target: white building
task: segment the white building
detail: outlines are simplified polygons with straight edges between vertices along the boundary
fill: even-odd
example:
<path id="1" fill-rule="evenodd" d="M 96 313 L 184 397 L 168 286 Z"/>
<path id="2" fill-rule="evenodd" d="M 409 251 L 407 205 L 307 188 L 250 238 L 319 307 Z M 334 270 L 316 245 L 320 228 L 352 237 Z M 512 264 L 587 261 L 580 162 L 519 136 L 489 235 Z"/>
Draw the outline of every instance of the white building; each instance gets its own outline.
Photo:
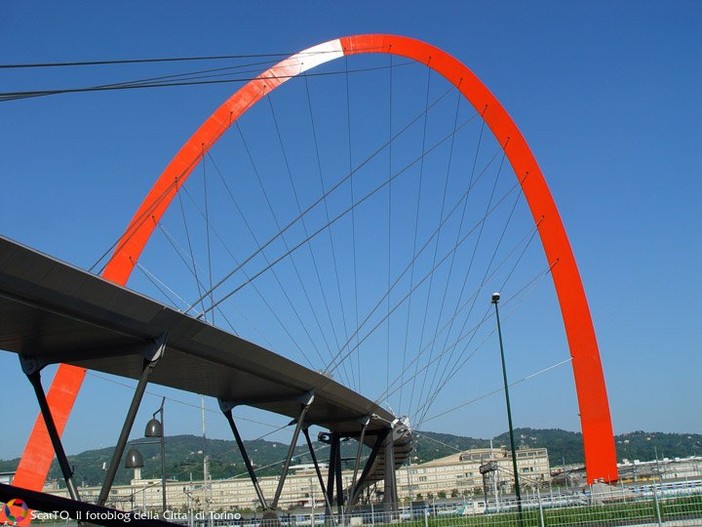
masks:
<path id="1" fill-rule="evenodd" d="M 492 462 L 497 469 L 493 475 L 501 493 L 510 493 L 513 485 L 512 459 L 510 451 L 504 448 L 469 450 L 421 464 L 401 467 L 396 473 L 399 499 L 404 502 L 420 499 L 479 495 L 483 494 L 483 478 L 479 467 Z M 254 488 L 247 476 L 237 478 L 208 481 L 167 481 L 167 502 L 169 510 L 220 511 L 255 509 L 259 505 Z M 313 508 L 321 511 L 326 505 L 313 464 L 292 466 L 284 485 L 279 504 L 280 509 Z M 121 509 L 160 510 L 162 506 L 161 479 L 140 479 L 137 472 L 130 485 L 113 486 L 107 505 Z M 550 471 L 546 448 L 517 449 L 517 462 L 522 486 L 527 487 L 536 483 L 550 481 Z M 260 478 L 259 483 L 265 497 L 270 500 L 275 493 L 279 480 L 278 476 Z M 100 492 L 98 487 L 79 488 L 82 500 L 95 501 Z M 381 500 L 383 484 L 380 482 L 364 493 L 364 499 Z M 344 488 L 350 488 L 353 475 L 351 469 L 342 473 Z M 68 496 L 64 489 L 48 486 L 44 490 L 55 494 Z M 326 467 L 322 464 L 321 469 L 326 481 Z M 487 491 L 493 488 L 491 483 Z"/>
<path id="2" fill-rule="evenodd" d="M 397 471 L 398 493 L 400 499 L 406 498 L 410 500 L 423 499 L 434 497 L 454 497 L 472 495 L 482 495 L 485 491 L 489 494 L 494 491 L 493 483 L 499 487 L 501 493 L 511 492 L 514 482 L 512 458 L 510 449 L 500 448 L 472 449 L 425 463 L 403 467 Z M 521 485 L 526 487 L 550 481 L 550 467 L 546 448 L 524 448 L 517 450 L 517 464 Z M 480 467 L 485 472 L 488 468 L 487 477 L 490 481 L 488 488 L 484 488 L 484 477 Z"/>

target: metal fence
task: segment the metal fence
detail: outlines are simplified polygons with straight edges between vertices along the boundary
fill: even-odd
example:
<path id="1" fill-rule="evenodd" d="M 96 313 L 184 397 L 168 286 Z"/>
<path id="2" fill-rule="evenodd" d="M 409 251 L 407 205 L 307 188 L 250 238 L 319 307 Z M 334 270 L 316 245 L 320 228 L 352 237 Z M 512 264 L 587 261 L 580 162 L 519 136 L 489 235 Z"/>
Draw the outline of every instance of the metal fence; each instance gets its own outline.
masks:
<path id="1" fill-rule="evenodd" d="M 182 513 L 176 518 L 163 518 L 188 527 L 425 527 L 612 527 L 625 526 L 658 527 L 702 527 L 702 482 L 688 482 L 623 487 L 611 492 L 611 487 L 600 486 L 609 489 L 606 493 L 593 487 L 583 492 L 541 495 L 537 492 L 522 501 L 522 512 L 518 511 L 514 498 L 504 497 L 497 501 L 468 500 L 460 503 L 442 502 L 425 502 L 399 506 L 395 512 L 384 512 L 381 505 L 356 506 L 353 511 L 326 516 L 323 509 L 284 512 L 278 516 L 258 513 L 239 513 L 235 511 L 199 512 L 195 514 Z M 72 527 L 76 522 L 72 521 L 56 523 L 54 527 Z M 41 527 L 50 527 L 46 523 Z"/>
<path id="2" fill-rule="evenodd" d="M 317 512 L 313 521 L 311 513 L 285 514 L 277 520 L 267 521 L 260 518 L 242 518 L 235 523 L 241 527 L 380 527 L 393 525 L 399 527 L 559 527 L 563 526 L 604 527 L 629 526 L 673 527 L 678 526 L 702 526 L 702 486 L 691 489 L 625 489 L 609 493 L 576 493 L 554 497 L 538 495 L 523 501 L 521 514 L 513 500 L 504 500 L 500 503 L 477 501 L 455 504 L 421 504 L 410 507 L 402 506 L 395 512 L 384 512 L 375 508 L 356 509 L 352 513 L 330 516 Z M 210 522 L 209 527 L 218 525 Z"/>

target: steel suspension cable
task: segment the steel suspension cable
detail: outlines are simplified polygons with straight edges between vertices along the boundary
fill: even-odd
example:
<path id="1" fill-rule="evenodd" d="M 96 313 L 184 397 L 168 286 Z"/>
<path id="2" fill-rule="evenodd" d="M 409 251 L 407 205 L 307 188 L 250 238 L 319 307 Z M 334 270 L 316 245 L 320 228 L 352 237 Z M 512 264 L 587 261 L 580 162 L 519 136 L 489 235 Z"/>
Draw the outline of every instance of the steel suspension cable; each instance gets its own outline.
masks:
<path id="1" fill-rule="evenodd" d="M 171 305 L 176 306 L 180 303 L 183 306 L 187 306 L 187 301 L 179 295 L 165 283 L 156 277 L 156 275 L 151 272 L 139 262 L 137 262 L 136 267 L 152 284 Z"/>
<path id="2" fill-rule="evenodd" d="M 232 190 L 211 154 L 208 153 L 212 163 L 215 168 L 226 191 L 227 196 L 230 198 L 255 244 L 260 247 L 260 243 L 250 223 L 243 212 Z M 281 327 L 291 341 L 312 368 L 313 363 L 309 358 L 302 347 L 292 335 L 286 324 L 282 320 L 276 311 L 262 293 L 259 288 L 255 287 L 255 290 L 264 304 L 274 316 Z M 299 322 L 301 326 L 305 329 L 302 318 L 278 274 L 275 270 L 272 270 L 273 276 L 276 282 Z M 238 265 L 238 261 L 233 252 L 229 246 L 219 234 L 218 237 L 233 261 Z M 310 340 L 320 360 L 323 360 L 322 355 L 316 347 L 314 341 L 307 330 L 306 334 Z M 262 256 L 268 264 L 270 261 L 268 255 L 262 251 Z M 247 278 L 247 273 L 242 271 Z"/>
<path id="3" fill-rule="evenodd" d="M 412 287 L 408 293 L 400 300 L 397 303 L 391 311 L 391 314 L 408 299 L 417 288 L 423 284 L 436 269 L 440 266 L 463 244 L 485 219 L 485 217 L 459 241 L 456 246 L 452 247 L 448 253 L 437 262 L 436 267 L 431 269 L 421 278 L 419 282 Z M 339 363 L 347 358 L 349 354 L 353 352 L 353 349 L 342 356 L 341 353 L 350 343 L 351 338 L 337 355 L 340 357 L 335 359 L 336 365 L 332 368 L 335 363 L 331 363 L 328 367 L 332 372 L 334 368 L 338 367 Z M 363 338 L 362 341 L 366 340 L 385 320 L 383 317 Z M 515 188 L 514 186 L 500 201 L 493 209 L 493 212 Z M 361 327 L 362 327 L 371 316 L 369 313 Z M 384 297 L 376 306 L 374 310 L 384 301 Z M 430 240 L 422 246 L 425 248 L 429 245 Z M 412 262 L 406 268 L 411 268 Z"/>
<path id="4" fill-rule="evenodd" d="M 0 95 L 0 102 L 67 93 L 82 93 L 94 91 L 105 91 L 144 88 L 152 88 L 185 85 L 208 84 L 204 79 L 214 79 L 231 75 L 235 73 L 242 74 L 255 74 L 261 71 L 261 66 L 272 66 L 276 61 L 265 61 L 246 65 L 252 69 L 242 69 L 244 66 L 235 66 L 202 70 L 178 74 L 163 75 L 114 83 L 102 84 L 84 88 L 77 88 L 62 90 L 48 90 L 28 92 L 12 92 Z"/>
<path id="5" fill-rule="evenodd" d="M 279 232 L 281 228 L 280 223 L 265 186 L 260 172 L 252 154 L 240 124 L 236 121 L 235 126 L 239 137 L 266 203 L 269 212 Z M 272 270 L 275 280 L 311 344 L 315 351 L 320 361 L 324 361 L 322 354 L 303 320 L 297 307 L 290 297 L 288 291 L 276 271 Z M 230 187 L 225 183 L 228 194 L 237 205 L 237 209 L 257 247 L 257 252 L 262 255 L 267 264 L 271 266 L 271 260 L 250 224 L 241 210 Z M 301 286 L 308 304 L 316 315 L 310 298 L 296 262 L 291 257 L 291 263 L 297 279 Z M 285 247 L 289 252 L 290 248 L 288 241 L 284 236 L 280 236 Z M 332 353 L 327 342 L 328 354 Z M 290 331 L 286 329 L 286 334 Z"/>
<path id="6" fill-rule="evenodd" d="M 191 167 L 186 167 L 164 189 L 139 216 L 135 217 L 121 237 L 109 246 L 90 267 L 88 271 L 93 272 L 98 265 L 110 255 L 122 249 L 132 238 L 141 227 L 151 216 L 152 212 L 158 208 L 163 201 L 173 190 L 177 190 L 183 177 Z M 396 134 L 387 142 L 382 145 L 357 167 L 354 172 L 358 171 L 377 155 L 390 143 L 406 132 L 415 122 L 421 118 L 421 113 L 411 120 Z M 302 213 L 305 214 L 315 207 L 319 201 L 323 201 L 349 178 L 354 174 L 348 174 L 329 189 L 314 203 Z M 442 100 L 451 91 L 450 87 L 432 103 L 432 108 Z M 283 230 L 291 228 L 300 218 L 294 218 Z M 410 62 L 393 66 L 394 68 L 414 64 Z M 98 275 L 104 271 L 106 264 L 100 267 Z M 311 75 L 302 75 L 305 79 Z"/>
<path id="7" fill-rule="evenodd" d="M 441 353 L 446 353 L 451 349 L 456 348 L 461 341 L 470 338 L 464 347 L 464 352 L 467 350 L 480 327 L 490 318 L 492 311 L 489 307 L 485 309 L 482 319 L 448 348 Z M 493 332 L 484 339 L 476 348 L 451 370 L 451 375 L 444 381 L 447 383 L 463 368 L 468 361 L 472 359 L 485 344 L 490 336 Z M 530 281 L 513 297 L 516 298 L 548 274 L 550 267 L 545 271 L 538 274 Z M 423 411 L 423 415 L 418 419 L 416 419 L 416 423 L 421 423 L 425 421 L 426 413 L 425 409 L 428 404 L 433 403 L 433 399 L 425 403 L 425 405 L 418 408 L 416 415 Z M 432 361 L 426 364 L 422 369 L 427 371 L 432 364 L 440 360 L 440 356 L 436 356 Z M 387 396 L 392 395 L 396 390 L 389 392 Z M 478 290 L 472 296 L 477 296 Z M 466 302 L 463 307 L 468 304 Z"/>
<path id="8" fill-rule="evenodd" d="M 253 287 L 255 292 L 267 308 L 273 315 L 290 340 L 312 368 L 313 364 L 303 349 L 289 331 L 286 324 L 283 323 L 276 310 L 274 310 L 270 303 L 261 292 L 259 288 L 254 283 Z M 194 269 L 190 269 L 188 263 L 178 247 L 173 236 L 165 229 L 162 222 L 156 225 L 160 231 L 163 232 L 170 244 L 194 277 L 200 291 L 203 286 L 196 272 L 196 264 L 193 257 L 193 263 Z M 248 223 L 231 191 L 218 168 L 214 159 L 210 157 L 215 171 L 219 174 L 228 193 L 237 210 L 241 216 L 246 226 L 250 228 Z M 212 231 L 232 260 L 237 263 L 237 258 L 216 228 L 213 228 Z M 202 218 L 205 213 L 199 207 L 196 201 L 185 185 L 178 194 L 179 197 L 184 195 L 190 199 L 193 205 Z M 218 306 L 218 310 L 232 330 L 234 334 L 238 333 L 223 311 Z M 268 339 L 259 331 L 266 341 Z M 288 296 L 288 302 L 292 303 Z M 182 220 L 186 221 L 184 215 Z M 244 270 L 244 275 L 248 276 Z"/>
<path id="9" fill-rule="evenodd" d="M 194 276 L 198 294 L 198 296 L 202 296 L 203 291 L 203 287 L 197 273 L 197 267 L 192 244 L 192 240 L 190 234 L 190 230 L 186 219 L 185 210 L 183 204 L 182 194 L 178 191 L 177 195 L 184 229 L 188 246 L 188 250 L 192 267 L 192 272 Z M 204 301 L 201 305 L 204 310 Z M 186 268 L 189 268 L 188 264 L 186 262 Z M 162 225 L 160 221 L 158 225 Z"/>
<path id="10" fill-rule="evenodd" d="M 302 56 L 308 55 L 313 56 L 332 53 L 336 53 L 336 51 L 328 51 L 315 49 L 314 51 L 293 52 L 295 51 L 246 54 L 207 55 L 199 56 L 164 57 L 135 58 L 127 59 L 107 59 L 87 61 L 72 61 L 32 63 L 0 64 L 0 69 L 22 69 L 45 68 L 76 67 L 114 65 L 159 63 L 180 62 L 214 61 L 223 60 L 259 58 L 269 58 L 271 62 L 277 62 L 282 59 L 295 54 Z M 367 48 L 358 48 L 367 52 L 378 51 L 380 48 L 369 47 Z"/>
<path id="11" fill-rule="evenodd" d="M 182 253 L 182 249 L 177 244 L 174 236 L 170 234 L 163 224 L 163 222 L 159 222 L 157 226 L 160 232 L 162 232 L 182 261 L 190 273 L 195 279 L 198 289 L 202 289 L 203 285 L 197 274 L 197 264 L 193 259 L 193 268 L 191 268 Z M 290 340 L 296 345 L 303 356 L 312 367 L 312 364 L 308 357 L 293 337 L 289 333 L 286 326 L 282 322 L 276 312 L 262 294 L 259 288 L 254 285 L 254 290 L 289 336 Z M 236 262 L 236 258 L 222 237 L 216 229 L 212 229 L 214 234 L 232 259 Z M 238 336 L 238 332 L 224 311 L 219 306 L 217 310 L 234 334 Z M 193 197 L 189 192 L 185 186 L 182 191 L 191 201 L 201 216 L 205 216 L 202 210 L 198 208 Z M 265 336 L 259 331 L 257 332 L 270 344 Z M 143 267 L 138 261 L 136 267 Z M 187 302 L 183 301 L 185 306 L 188 306 Z"/>
<path id="12" fill-rule="evenodd" d="M 209 289 L 212 290 L 213 277 L 212 270 L 212 256 L 210 236 L 209 204 L 208 195 L 208 190 L 206 164 L 207 158 L 204 153 L 204 146 L 201 158 L 201 162 L 203 178 L 204 204 L 204 212 L 206 245 L 207 255 L 208 279 Z M 214 294 L 210 293 L 210 305 L 214 304 Z M 214 326 L 214 309 L 211 312 L 211 322 Z"/>
<path id="13" fill-rule="evenodd" d="M 288 156 L 283 141 L 272 100 L 269 94 L 267 99 L 273 120 L 278 141 L 283 157 L 287 175 L 292 188 L 298 215 L 302 214 L 302 209 L 298 193 L 289 163 Z M 326 347 L 328 353 L 331 357 L 333 353 L 325 332 L 322 327 L 319 317 L 303 280 L 300 274 L 299 269 L 291 253 L 290 261 L 293 267 L 302 287 L 308 305 L 313 316 Z M 312 260 L 315 273 L 320 289 L 324 289 L 322 285 L 319 269 L 315 255 L 310 243 L 307 247 Z M 304 216 L 301 216 L 301 223 L 305 237 L 308 238 L 309 234 L 306 222 Z M 271 211 L 275 220 L 277 228 L 280 229 L 280 224 L 272 209 Z M 289 247 L 285 237 L 282 238 L 288 251 Z"/>
<path id="14" fill-rule="evenodd" d="M 313 113 L 308 78 L 304 77 L 307 101 L 307 105 L 312 132 L 315 153 L 315 157 L 322 195 L 326 193 L 318 141 L 316 125 Z M 336 253 L 336 250 L 332 228 L 327 231 L 331 250 L 332 262 L 338 298 L 341 311 L 344 334 L 344 338 L 348 338 L 348 332 L 346 320 L 346 316 L 343 304 L 343 296 L 341 292 L 341 282 L 339 276 L 339 272 Z M 333 335 L 336 347 L 340 347 L 340 341 L 336 330 L 336 326 L 332 319 L 332 314 L 325 289 L 320 284 L 323 300 Z M 329 223 L 329 205 L 326 198 L 323 203 L 326 222 Z"/>
<path id="15" fill-rule="evenodd" d="M 260 75 L 246 76 L 222 79 L 212 79 L 211 77 L 223 76 L 226 74 L 202 76 L 205 80 L 194 76 L 194 80 L 152 81 L 146 79 L 126 81 L 118 83 L 72 88 L 17 91 L 0 92 L 0 102 L 6 102 L 30 98 L 67 94 L 80 94 L 94 92 L 102 92 L 119 90 L 146 89 L 174 87 L 199 86 L 249 82 L 260 78 Z M 329 72 L 305 73 L 290 75 L 276 75 L 275 79 L 290 79 L 303 76 L 314 77 L 322 77 L 345 74 L 341 71 L 327 71 Z M 353 69 L 354 73 L 386 69 L 386 65 L 381 67 Z M 250 71 L 240 72 L 254 74 L 259 73 L 261 69 L 257 68 Z M 402 64 L 398 64 L 393 67 L 413 65 L 410 61 Z"/>
<path id="16" fill-rule="evenodd" d="M 388 146 L 389 142 L 385 142 L 360 163 L 352 172 L 344 176 L 327 190 L 324 194 L 315 200 L 299 215 L 294 218 L 289 222 L 276 234 L 261 246 L 261 248 L 247 257 L 241 264 L 229 272 L 212 287 L 216 289 L 237 272 L 238 272 L 242 265 L 246 265 L 256 256 L 294 226 L 305 215 L 314 209 L 330 195 L 340 188 L 362 168 L 366 165 Z M 406 125 L 395 135 L 391 141 L 397 138 L 405 132 L 423 115 L 419 114 Z M 351 206 L 324 227 L 315 232 L 312 237 L 336 221 L 351 209 Z M 399 176 L 418 162 L 420 158 L 416 158 L 401 171 L 392 178 Z M 432 107 L 450 92 L 450 88 L 435 101 Z M 371 195 L 384 186 L 383 184 L 362 199 L 367 200 Z M 435 149 L 449 137 L 447 136 L 435 145 Z M 202 299 L 197 299 L 193 305 L 199 303 Z M 469 123 L 472 119 L 465 121 L 463 126 Z"/>
<path id="17" fill-rule="evenodd" d="M 388 183 L 388 217 L 387 215 L 388 229 L 387 258 L 387 290 L 390 291 L 391 277 L 392 233 L 392 183 Z M 393 125 L 393 71 L 392 67 L 394 54 L 388 54 L 390 68 L 389 69 L 389 93 L 388 116 L 388 136 L 392 139 Z M 386 337 L 386 387 L 389 383 L 390 371 L 390 360 L 391 326 L 389 317 L 390 315 L 390 296 L 387 295 L 386 315 L 388 318 Z M 388 149 L 388 179 L 391 179 L 393 171 L 393 146 L 391 142 Z M 401 414 L 401 397 L 398 410 Z M 403 357 L 403 366 L 404 368 L 405 357 Z"/>
<path id="18" fill-rule="evenodd" d="M 22 69 L 45 68 L 74 67 L 135 64 L 165 63 L 172 62 L 184 62 L 205 61 L 226 60 L 248 58 L 278 57 L 282 58 L 290 55 L 283 53 L 267 53 L 265 54 L 241 54 L 202 56 L 180 57 L 166 57 L 131 59 L 120 59 L 84 61 L 41 63 L 0 64 L 0 69 Z"/>
<path id="19" fill-rule="evenodd" d="M 360 205 L 370 198 L 389 183 L 385 182 L 378 186 L 356 203 L 345 209 L 332 219 L 330 223 L 321 227 L 312 233 L 309 238 L 303 240 L 294 246 L 287 252 L 277 258 L 268 266 L 255 273 L 249 280 L 240 284 L 224 296 L 212 306 L 207 309 L 212 309 L 227 299 L 267 271 L 273 266 L 288 257 L 290 254 L 304 245 L 319 234 L 345 216 L 354 208 Z M 415 160 L 392 178 L 394 179 L 398 177 L 419 161 Z M 250 256 L 244 263 L 253 258 Z M 239 265 L 235 271 L 239 271 Z"/>
<path id="20" fill-rule="evenodd" d="M 423 175 L 424 161 L 422 160 L 419 171 L 419 179 L 415 212 L 415 221 L 413 237 L 413 246 L 412 253 L 414 262 L 417 248 L 417 244 L 418 228 L 420 212 L 420 201 Z M 406 362 L 406 358 L 409 335 L 409 325 L 412 307 L 412 298 L 410 295 L 407 308 L 407 313 L 405 321 L 405 331 L 403 353 L 403 362 Z M 426 145 L 427 118 L 427 111 L 424 112 L 421 152 L 424 152 Z M 428 68 L 427 77 L 425 99 L 425 109 L 427 105 L 428 107 L 432 68 Z M 410 273 L 410 288 L 414 282 L 414 264 Z M 410 408 L 412 405 L 412 397 L 410 397 Z M 451 138 L 455 137 L 454 133 Z"/>
<path id="21" fill-rule="evenodd" d="M 449 220 L 453 213 L 469 195 L 470 188 L 461 197 L 452 208 L 440 224 L 429 237 L 415 256 L 405 267 L 375 306 L 374 306 L 355 332 L 358 332 L 363 327 L 370 317 L 389 296 L 392 291 L 404 276 L 411 268 L 415 261 L 424 251 L 428 247 L 435 236 L 437 236 L 443 225 Z M 351 336 L 340 350 L 338 354 L 349 345 L 354 336 Z M 482 172 L 485 173 L 494 159 L 494 156 Z M 478 226 L 476 225 L 468 232 L 467 236 Z M 464 122 L 463 127 L 473 119 L 472 118 Z M 459 246 L 459 240 L 457 240 L 455 246 Z M 389 318 L 389 313 L 386 317 Z"/>
<path id="22" fill-rule="evenodd" d="M 352 252 L 353 270 L 354 311 L 355 317 L 355 326 L 358 327 L 359 318 L 358 311 L 358 276 L 356 230 L 355 206 L 351 211 Z M 348 169 L 350 173 L 353 167 L 352 158 L 352 133 L 350 103 L 349 77 L 348 64 L 348 56 L 346 56 L 344 61 L 345 67 L 346 109 L 347 138 L 348 140 Z M 355 202 L 354 187 L 354 177 L 349 180 L 350 188 L 351 205 Z M 360 362 L 360 355 L 359 357 L 358 368 L 359 384 L 361 375 Z M 356 391 L 360 391 L 360 385 L 355 383 Z M 354 371 L 352 363 L 350 364 L 352 375 Z"/>
<path id="23" fill-rule="evenodd" d="M 487 222 L 481 222 L 477 237 L 458 297 L 457 296 L 457 307 L 468 283 L 468 278 L 471 273 L 475 259 Z M 506 155 L 504 150 L 507 145 L 503 145 L 502 149 L 503 153 L 500 162 L 486 206 L 486 213 L 490 210 L 502 169 Z M 495 256 L 493 252 L 493 259 L 489 262 L 484 275 L 483 280 L 478 289 L 478 291 L 482 290 L 485 279 L 489 273 L 490 267 Z M 423 378 L 420 392 L 419 399 L 423 400 L 425 388 L 425 384 L 428 376 L 426 372 Z M 465 325 L 472 312 L 478 296 L 476 295 L 466 317 Z M 432 391 L 438 368 L 434 370 L 432 381 L 429 386 L 429 391 Z M 511 218 L 520 194 L 518 194 L 511 212 L 509 216 Z M 509 223 L 509 219 L 496 246 L 499 247 L 500 241 L 504 235 L 504 231 Z M 448 363 L 452 359 L 453 352 L 449 354 Z M 447 338 L 451 331 L 451 326 L 446 334 Z"/>
<path id="24" fill-rule="evenodd" d="M 553 266 L 552 264 L 544 271 L 538 274 L 510 298 L 510 300 L 516 299 L 536 283 L 544 278 L 551 270 Z M 450 382 L 455 376 L 485 343 L 489 337 L 489 334 L 478 347 L 476 347 L 475 351 L 460 362 L 455 369 L 450 372 L 450 374 L 446 380 L 446 383 Z M 492 316 L 492 310 L 488 307 L 485 311 L 481 323 L 483 323 Z M 475 335 L 472 335 L 470 340 L 472 340 Z M 470 345 L 470 341 L 466 346 Z M 491 334 L 490 335 L 494 334 L 494 330 Z M 518 261 L 515 266 L 518 264 Z"/>
<path id="25" fill-rule="evenodd" d="M 536 236 L 541 219 L 535 224 L 535 225 L 527 242 L 512 266 L 507 276 L 500 285 L 500 290 L 504 289 L 507 284 L 513 275 Z M 445 382 L 447 382 L 455 375 L 455 371 L 464 365 L 465 361 L 459 367 L 457 363 L 454 366 L 455 370 L 449 369 L 448 371 L 452 373 L 447 377 Z M 535 280 L 539 279 L 547 273 L 549 272 L 552 267 L 551 265 L 543 274 L 539 274 Z M 521 294 L 524 290 L 519 290 L 517 294 Z M 525 288 L 529 286 L 532 282 L 528 282 Z M 489 310 L 491 314 L 493 310 Z"/>
<path id="26" fill-rule="evenodd" d="M 473 181 L 477 167 L 478 157 L 485 126 L 484 113 L 485 109 L 483 108 L 481 126 L 479 136 L 468 185 L 469 190 L 473 188 Z M 468 199 L 466 199 L 463 205 L 463 209 L 456 235 L 456 240 L 459 237 L 463 226 L 465 215 L 467 209 Z M 454 257 L 451 262 L 444 292 L 444 294 L 447 294 L 448 286 L 450 282 L 453 270 Z M 415 380 L 412 385 L 410 397 L 410 407 L 413 406 L 417 377 L 415 376 Z M 433 346 L 430 352 L 429 359 L 430 361 L 434 353 Z M 426 379 L 426 373 L 422 382 Z M 442 312 L 440 314 L 441 317 Z"/>
<path id="27" fill-rule="evenodd" d="M 449 179 L 454 151 L 456 134 L 454 134 L 451 139 L 450 143 L 446 174 L 442 195 L 441 208 L 439 216 L 439 223 L 442 220 L 445 210 Z M 425 333 L 430 301 L 434 282 L 434 275 L 432 274 L 429 285 L 419 341 L 419 347 L 421 348 Z M 453 124 L 454 131 L 458 124 L 460 104 L 463 99 L 463 97 L 459 90 L 460 88 L 460 82 L 457 88 L 457 98 Z M 437 236 L 434 246 L 432 261 L 432 266 L 435 265 L 441 236 Z M 451 273 L 449 272 L 444 290 L 445 296 L 447 291 Z M 443 302 L 437 318 L 437 327 L 441 318 L 443 306 Z M 452 262 L 455 257 L 455 253 L 452 257 Z M 402 399 L 402 391 L 399 398 Z"/>
<path id="28" fill-rule="evenodd" d="M 434 341 L 438 339 L 447 329 L 452 319 L 457 318 L 459 313 L 463 311 L 471 300 L 473 298 L 479 294 L 476 289 L 456 311 L 449 321 L 447 321 L 441 329 L 436 331 L 432 341 L 427 344 L 415 357 L 407 366 L 407 368 L 411 367 L 414 363 L 418 362 L 421 356 L 427 351 Z M 537 227 L 535 225 L 530 231 L 517 242 L 511 252 L 504 257 L 501 263 L 493 270 L 493 276 L 506 264 L 517 249 L 526 241 L 527 246 L 531 243 L 537 231 Z M 442 353 L 448 353 L 449 350 L 458 345 L 480 327 L 480 324 L 474 326 L 468 333 L 465 333 L 452 343 L 450 347 L 445 348 Z M 400 379 L 399 373 L 398 375 L 389 386 L 381 395 L 378 400 L 388 397 L 400 390 L 402 386 L 398 387 L 391 391 L 391 390 Z M 439 360 L 441 355 L 436 355 L 432 361 L 426 363 L 419 373 L 427 369 L 435 362 Z M 510 277 L 517 265 L 513 263 L 513 267 L 508 276 Z M 411 378 L 403 382 L 409 382 Z M 520 252 L 522 253 L 527 249 L 524 249 Z M 507 280 L 502 284 L 505 285 Z"/>
<path id="29" fill-rule="evenodd" d="M 515 211 L 522 195 L 522 190 L 524 181 L 524 177 L 519 186 L 519 191 L 514 201 L 491 256 L 479 285 L 478 289 L 479 293 L 487 283 L 491 268 L 503 241 L 509 226 L 514 216 Z M 445 375 L 452 370 L 449 366 L 455 353 L 451 352 L 448 357 L 443 370 L 437 381 L 437 375 L 438 367 L 434 372 L 430 386 L 429 393 L 435 392 L 433 396 L 426 408 L 425 414 L 429 409 L 445 384 Z M 470 309 L 467 317 L 464 321 L 463 326 L 459 332 L 461 335 L 478 297 L 476 296 Z M 501 161 L 498 177 L 503 165 L 505 157 Z M 521 261 L 524 251 L 517 260 L 517 262 Z M 460 358 L 460 353 L 456 360 L 457 362 Z M 533 239 L 533 234 L 529 242 Z"/>
<path id="30" fill-rule="evenodd" d="M 491 396 L 504 391 L 504 386 L 500 386 L 500 387 L 476 397 L 470 400 L 455 406 L 425 419 L 422 424 L 426 424 L 428 422 L 453 412 Z M 570 357 L 517 380 L 513 381 L 508 384 L 509 388 L 516 386 L 571 362 L 573 359 Z"/>

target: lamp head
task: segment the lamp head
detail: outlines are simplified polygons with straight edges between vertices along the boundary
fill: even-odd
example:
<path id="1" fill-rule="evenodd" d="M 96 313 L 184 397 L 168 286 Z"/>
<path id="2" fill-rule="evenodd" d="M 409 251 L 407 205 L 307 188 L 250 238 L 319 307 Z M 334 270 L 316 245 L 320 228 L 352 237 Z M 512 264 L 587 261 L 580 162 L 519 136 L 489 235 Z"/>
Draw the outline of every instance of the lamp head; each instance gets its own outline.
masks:
<path id="1" fill-rule="evenodd" d="M 494 292 L 492 295 L 491 300 L 493 304 L 497 304 L 499 302 L 500 298 L 500 293 L 498 292 Z"/>
<path id="2" fill-rule="evenodd" d="M 125 468 L 129 469 L 133 469 L 140 468 L 144 467 L 144 460 L 142 455 L 138 449 L 134 448 L 130 448 L 127 453 L 125 460 Z"/>
<path id="3" fill-rule="evenodd" d="M 145 437 L 150 438 L 161 438 L 163 435 L 163 427 L 161 422 L 157 419 L 154 416 L 146 425 L 145 433 Z"/>

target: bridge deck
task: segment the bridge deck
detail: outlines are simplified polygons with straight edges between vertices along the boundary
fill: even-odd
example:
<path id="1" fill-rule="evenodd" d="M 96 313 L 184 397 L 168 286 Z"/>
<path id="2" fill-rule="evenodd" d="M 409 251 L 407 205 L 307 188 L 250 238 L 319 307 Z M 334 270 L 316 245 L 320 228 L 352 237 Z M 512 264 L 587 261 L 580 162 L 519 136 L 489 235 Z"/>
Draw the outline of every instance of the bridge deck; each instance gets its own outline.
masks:
<path id="1" fill-rule="evenodd" d="M 300 407 L 297 398 L 314 389 L 315 399 L 307 415 L 306 421 L 343 434 L 355 434 L 359 429 L 358 419 L 366 415 L 374 415 L 367 432 L 387 429 L 395 417 L 375 403 L 329 378 L 259 346 L 99 277 L 0 237 L 0 348 L 51 363 L 63 362 L 106 373 L 137 379 L 142 369 L 141 349 L 168 331 L 166 352 L 151 376 L 150 382 L 232 401 L 295 418 L 299 415 Z"/>

